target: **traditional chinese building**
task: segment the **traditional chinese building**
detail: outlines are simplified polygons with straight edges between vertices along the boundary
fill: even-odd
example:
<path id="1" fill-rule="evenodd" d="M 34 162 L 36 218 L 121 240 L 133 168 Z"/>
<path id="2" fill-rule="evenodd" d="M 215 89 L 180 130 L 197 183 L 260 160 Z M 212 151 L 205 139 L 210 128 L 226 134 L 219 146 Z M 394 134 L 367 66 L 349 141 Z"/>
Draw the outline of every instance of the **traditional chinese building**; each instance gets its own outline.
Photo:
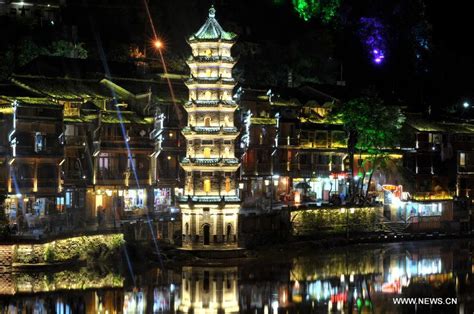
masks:
<path id="1" fill-rule="evenodd" d="M 236 173 L 239 163 L 234 150 L 235 142 L 239 133 L 234 125 L 234 113 L 238 107 L 232 96 L 235 82 L 232 76 L 232 68 L 236 64 L 231 55 L 231 48 L 235 42 L 235 34 L 224 31 L 215 18 L 215 9 L 211 6 L 207 21 L 188 41 L 192 49 L 192 55 L 187 62 L 191 72 L 190 77 L 186 84 L 189 90 L 189 100 L 184 106 L 188 114 L 188 125 L 182 130 L 187 142 L 187 157 L 182 160 L 181 165 L 186 173 L 184 197 L 181 198 L 183 247 L 189 249 L 237 247 L 237 228 L 240 200 L 237 194 Z"/>

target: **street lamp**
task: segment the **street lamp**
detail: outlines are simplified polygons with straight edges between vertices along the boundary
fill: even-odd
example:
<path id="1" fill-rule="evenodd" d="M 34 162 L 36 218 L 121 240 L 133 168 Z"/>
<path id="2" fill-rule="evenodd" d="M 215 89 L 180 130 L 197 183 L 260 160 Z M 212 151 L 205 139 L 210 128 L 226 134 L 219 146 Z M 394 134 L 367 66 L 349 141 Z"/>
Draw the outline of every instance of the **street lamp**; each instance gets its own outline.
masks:
<path id="1" fill-rule="evenodd" d="M 157 39 L 156 39 L 153 44 L 155 48 L 160 49 L 164 46 L 163 45 L 162 41 L 161 41 Z"/>

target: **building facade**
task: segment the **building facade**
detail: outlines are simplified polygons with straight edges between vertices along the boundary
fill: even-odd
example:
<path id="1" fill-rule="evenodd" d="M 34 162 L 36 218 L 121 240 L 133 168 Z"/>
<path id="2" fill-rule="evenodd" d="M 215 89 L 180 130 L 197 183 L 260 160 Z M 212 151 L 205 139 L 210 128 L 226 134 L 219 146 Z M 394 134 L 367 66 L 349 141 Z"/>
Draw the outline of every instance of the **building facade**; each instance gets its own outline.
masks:
<path id="1" fill-rule="evenodd" d="M 215 9 L 211 7 L 207 21 L 199 30 L 188 39 L 192 50 L 192 55 L 188 61 L 192 74 L 186 84 L 189 89 L 189 100 L 184 106 L 188 114 L 188 126 L 182 130 L 187 144 L 186 157 L 180 163 L 186 173 L 185 177 L 184 196 L 180 201 L 182 216 L 183 247 L 191 249 L 200 248 L 222 248 L 237 247 L 237 231 L 240 200 L 237 194 L 236 172 L 239 167 L 239 160 L 235 157 L 234 146 L 239 133 L 234 124 L 234 114 L 238 106 L 233 99 L 233 90 L 235 82 L 232 76 L 232 69 L 235 63 L 231 55 L 231 49 L 234 43 L 235 35 L 224 31 L 215 18 Z"/>

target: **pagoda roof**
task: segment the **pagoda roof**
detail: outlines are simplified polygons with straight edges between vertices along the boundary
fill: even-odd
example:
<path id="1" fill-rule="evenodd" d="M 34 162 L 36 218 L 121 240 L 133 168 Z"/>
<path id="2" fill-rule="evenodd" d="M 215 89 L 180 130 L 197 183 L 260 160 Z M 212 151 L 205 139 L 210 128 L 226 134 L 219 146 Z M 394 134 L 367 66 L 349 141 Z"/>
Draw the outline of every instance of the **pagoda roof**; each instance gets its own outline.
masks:
<path id="1" fill-rule="evenodd" d="M 184 83 L 188 84 L 186 85 L 195 83 L 202 84 L 217 84 L 217 83 L 229 85 L 235 85 L 236 83 L 234 79 L 232 78 L 224 78 L 220 76 L 218 77 L 205 78 L 201 77 L 196 77 L 192 75 L 191 74 L 191 78 L 190 78 Z"/>
<path id="2" fill-rule="evenodd" d="M 202 62 L 207 63 L 217 62 L 234 64 L 238 61 L 232 57 L 224 56 L 190 56 L 187 62 L 192 64 L 197 62 L 202 63 Z"/>
<path id="3" fill-rule="evenodd" d="M 212 41 L 217 40 L 232 41 L 236 36 L 236 34 L 229 32 L 224 31 L 216 19 L 215 16 L 216 11 L 212 5 L 209 10 L 209 14 L 208 18 L 202 27 L 194 34 L 190 36 L 189 41 L 205 41 L 209 40 Z"/>
<path id="4" fill-rule="evenodd" d="M 227 107 L 235 107 L 238 105 L 234 102 L 236 101 L 216 100 L 198 100 L 192 99 L 192 100 L 185 103 L 184 106 L 187 107 L 195 106 L 198 107 L 216 107 L 220 106 Z"/>

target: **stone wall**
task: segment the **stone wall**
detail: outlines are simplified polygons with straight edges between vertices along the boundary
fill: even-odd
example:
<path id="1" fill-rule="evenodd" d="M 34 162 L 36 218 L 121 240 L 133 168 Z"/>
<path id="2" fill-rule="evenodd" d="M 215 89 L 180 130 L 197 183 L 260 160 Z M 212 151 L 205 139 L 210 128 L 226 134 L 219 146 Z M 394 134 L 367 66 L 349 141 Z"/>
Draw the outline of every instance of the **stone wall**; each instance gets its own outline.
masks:
<path id="1" fill-rule="evenodd" d="M 310 209 L 296 210 L 291 212 L 292 231 L 294 236 L 323 235 L 332 235 L 343 234 L 347 232 L 356 233 L 363 233 L 376 231 L 378 227 L 378 217 L 381 213 L 382 207 L 353 207 L 351 208 L 332 208 Z"/>
<path id="2" fill-rule="evenodd" d="M 17 265 L 30 265 L 32 266 L 53 263 L 64 263 L 79 260 L 85 260 L 90 256 L 104 254 L 117 251 L 124 242 L 123 234 L 107 234 L 105 235 L 94 235 L 73 237 L 40 243 L 0 244 L 0 267 L 7 268 Z"/>

